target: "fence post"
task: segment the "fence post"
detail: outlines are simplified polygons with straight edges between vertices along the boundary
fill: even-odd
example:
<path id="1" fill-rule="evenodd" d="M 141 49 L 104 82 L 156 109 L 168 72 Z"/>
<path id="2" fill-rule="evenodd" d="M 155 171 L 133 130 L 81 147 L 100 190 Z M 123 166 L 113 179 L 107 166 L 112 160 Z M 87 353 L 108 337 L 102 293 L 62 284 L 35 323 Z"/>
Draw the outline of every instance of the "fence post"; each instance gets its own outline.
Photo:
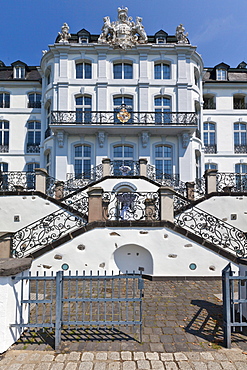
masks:
<path id="1" fill-rule="evenodd" d="M 37 168 L 39 169 L 35 169 L 35 190 L 38 191 L 42 192 L 42 193 L 46 194 L 46 180 L 48 176 L 48 174 L 46 170 L 45 169 Z"/>
<path id="2" fill-rule="evenodd" d="M 218 170 L 214 169 L 208 169 L 210 170 L 206 170 L 204 176 L 205 178 L 206 192 L 207 196 L 209 194 L 217 191 L 216 177 Z"/>
<path id="3" fill-rule="evenodd" d="M 195 183 L 193 182 L 186 182 L 186 197 L 190 200 L 194 200 L 195 196 L 195 191 L 194 186 L 195 188 Z"/>
<path id="4" fill-rule="evenodd" d="M 160 202 L 160 220 L 163 221 L 169 221 L 174 222 L 174 213 L 173 196 L 175 193 L 175 192 L 172 188 L 168 187 L 160 187 L 158 191 L 159 192 Z"/>
<path id="5" fill-rule="evenodd" d="M 140 176 L 148 177 L 147 176 L 147 159 L 145 158 L 140 158 L 139 160 L 140 172 Z"/>
<path id="6" fill-rule="evenodd" d="M 58 350 L 60 346 L 61 340 L 61 329 L 62 309 L 62 287 L 63 271 L 58 271 L 56 274 L 56 312 L 55 331 L 55 350 Z"/>
<path id="7" fill-rule="evenodd" d="M 12 237 L 13 233 L 8 233 L 1 235 L 1 232 L 0 234 L 0 258 L 10 258 L 11 256 L 11 255 Z"/>
<path id="8" fill-rule="evenodd" d="M 231 300 L 230 291 L 230 284 L 231 268 L 230 263 L 223 269 L 222 274 L 222 282 L 223 302 L 223 323 L 224 339 L 224 343 L 226 348 L 231 348 L 231 305 L 230 298 Z"/>
<path id="9" fill-rule="evenodd" d="M 103 219 L 103 210 L 102 201 L 103 189 L 100 187 L 92 187 L 88 189 L 88 197 L 89 195 L 88 204 L 89 209 L 88 212 L 88 221 L 89 223 L 95 221 L 102 221 Z"/>
<path id="10" fill-rule="evenodd" d="M 106 159 L 102 159 L 103 171 L 103 177 L 107 176 L 111 176 L 111 160 L 108 158 L 104 158 Z"/>

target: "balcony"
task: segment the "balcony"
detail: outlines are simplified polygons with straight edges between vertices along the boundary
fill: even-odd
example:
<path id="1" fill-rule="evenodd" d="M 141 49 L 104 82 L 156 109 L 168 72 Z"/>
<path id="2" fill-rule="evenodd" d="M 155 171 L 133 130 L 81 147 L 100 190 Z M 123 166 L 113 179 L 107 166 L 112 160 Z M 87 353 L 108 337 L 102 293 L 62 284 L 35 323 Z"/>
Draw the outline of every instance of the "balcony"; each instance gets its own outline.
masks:
<path id="1" fill-rule="evenodd" d="M 8 153 L 9 151 L 9 145 L 0 145 L 0 153 Z"/>
<path id="2" fill-rule="evenodd" d="M 243 153 L 247 153 L 247 145 L 234 145 L 234 153 L 239 154 Z"/>
<path id="3" fill-rule="evenodd" d="M 203 105 L 203 109 L 206 110 L 212 109 L 216 109 L 216 103 L 212 101 L 205 101 Z"/>
<path id="4" fill-rule="evenodd" d="M 207 154 L 216 154 L 217 152 L 217 148 L 216 144 L 212 145 L 205 145 L 205 148 L 204 153 Z"/>
<path id="5" fill-rule="evenodd" d="M 40 145 L 38 144 L 27 144 L 27 153 L 40 153 Z"/>
<path id="6" fill-rule="evenodd" d="M 53 111 L 51 114 L 51 127 L 53 132 L 56 132 L 59 128 L 72 134 L 80 132 L 82 127 L 87 127 L 87 132 L 90 133 L 95 134 L 99 128 L 99 126 L 103 129 L 111 132 L 116 131 L 120 134 L 126 134 L 126 126 L 131 128 L 131 134 L 139 134 L 143 128 L 155 127 L 155 131 L 158 133 L 164 132 L 164 128 L 166 128 L 166 134 L 179 134 L 186 128 L 192 135 L 197 127 L 199 118 L 197 113 L 193 112 L 138 112 L 128 111 L 123 108 L 116 111 L 107 112 L 105 111 Z"/>
<path id="7" fill-rule="evenodd" d="M 29 101 L 28 104 L 28 108 L 41 108 L 41 102 L 39 101 L 34 102 L 36 101 Z"/>
<path id="8" fill-rule="evenodd" d="M 235 110 L 236 109 L 247 109 L 247 104 L 244 102 L 234 102 L 233 106 Z"/>

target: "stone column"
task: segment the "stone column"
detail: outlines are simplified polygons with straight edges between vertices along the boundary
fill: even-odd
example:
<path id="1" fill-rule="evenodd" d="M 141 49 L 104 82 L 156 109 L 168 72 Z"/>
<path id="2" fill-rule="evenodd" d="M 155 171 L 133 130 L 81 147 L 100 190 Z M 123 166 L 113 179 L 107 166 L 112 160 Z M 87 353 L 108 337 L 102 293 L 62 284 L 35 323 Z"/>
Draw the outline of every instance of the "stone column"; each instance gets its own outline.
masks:
<path id="1" fill-rule="evenodd" d="M 217 191 L 216 176 L 218 171 L 215 169 L 208 169 L 210 170 L 206 170 L 204 176 L 205 176 L 206 188 L 206 194 L 211 194 L 209 193 L 215 192 Z"/>
<path id="2" fill-rule="evenodd" d="M 156 220 L 155 217 L 155 201 L 151 199 L 146 199 L 145 202 L 145 220 L 149 221 L 150 220 Z"/>
<path id="3" fill-rule="evenodd" d="M 140 176 L 143 176 L 147 177 L 147 159 L 145 158 L 140 158 L 139 160 L 140 172 Z"/>
<path id="4" fill-rule="evenodd" d="M 103 220 L 103 212 L 102 201 L 103 189 L 100 187 L 92 187 L 88 189 L 89 202 L 88 221 L 88 222 L 101 221 Z"/>
<path id="5" fill-rule="evenodd" d="M 195 188 L 194 190 L 195 183 L 193 182 L 186 182 L 186 196 L 188 199 L 189 200 L 194 200 L 195 192 Z"/>
<path id="6" fill-rule="evenodd" d="M 173 196 L 175 193 L 175 192 L 172 188 L 168 187 L 160 187 L 158 191 L 159 192 L 160 202 L 160 217 L 161 221 L 169 221 L 174 222 L 174 211 L 173 200 Z"/>
<path id="7" fill-rule="evenodd" d="M 107 176 L 111 176 L 111 160 L 108 158 L 106 158 L 102 160 L 103 170 L 103 177 Z"/>
<path id="8" fill-rule="evenodd" d="M 11 327 L 11 324 L 20 324 L 21 319 L 20 314 L 20 297 L 23 296 L 23 299 L 28 299 L 29 295 L 29 284 L 23 284 L 23 291 L 21 294 L 22 281 L 17 279 L 23 271 L 25 276 L 28 276 L 28 272 L 31 266 L 32 260 L 31 258 L 2 258 L 0 261 L 0 316 L 1 323 L 0 330 L 0 353 L 4 352 L 20 338 L 21 334 L 24 330 L 24 328 Z M 27 323 L 28 305 L 23 305 L 22 319 Z"/>
<path id="9" fill-rule="evenodd" d="M 37 168 L 39 169 L 35 169 L 35 173 L 36 183 L 35 190 L 38 191 L 39 191 L 45 194 L 46 192 L 46 180 L 48 176 L 48 174 L 46 170 L 45 169 Z"/>
<path id="10" fill-rule="evenodd" d="M 10 258 L 11 256 L 11 252 L 12 238 L 12 234 L 14 233 L 3 233 L 3 235 L 0 234 L 0 258 Z"/>
<path id="11" fill-rule="evenodd" d="M 55 183 L 55 187 L 54 191 L 55 195 L 55 199 L 58 200 L 62 199 L 64 196 L 64 182 L 62 181 L 56 181 Z"/>

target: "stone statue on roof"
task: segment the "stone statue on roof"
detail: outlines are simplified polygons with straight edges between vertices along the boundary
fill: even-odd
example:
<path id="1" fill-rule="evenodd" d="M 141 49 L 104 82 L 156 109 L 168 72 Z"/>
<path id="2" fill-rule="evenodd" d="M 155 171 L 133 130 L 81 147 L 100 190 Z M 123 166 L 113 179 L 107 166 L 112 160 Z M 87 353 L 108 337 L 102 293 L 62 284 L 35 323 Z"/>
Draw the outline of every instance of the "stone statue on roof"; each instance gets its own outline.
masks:
<path id="1" fill-rule="evenodd" d="M 70 41 L 68 41 L 71 36 L 69 32 L 69 27 L 67 23 L 64 23 L 61 29 L 61 32 L 58 32 L 59 37 L 60 35 L 59 43 L 67 43 Z"/>
<path id="2" fill-rule="evenodd" d="M 104 24 L 102 28 L 102 32 L 98 39 L 98 43 L 106 44 L 110 44 L 115 48 L 120 48 L 125 49 L 130 48 L 137 44 L 147 43 L 147 36 L 143 26 L 141 17 L 136 17 L 136 22 L 133 21 L 131 17 L 128 16 L 128 8 L 127 7 L 123 8 L 118 8 L 118 20 L 111 23 L 109 15 L 103 18 Z"/>
<path id="3" fill-rule="evenodd" d="M 178 25 L 176 29 L 176 33 L 177 43 L 188 44 L 189 42 L 188 37 L 187 39 L 188 33 L 188 31 L 185 35 L 185 29 L 183 25 L 184 24 L 179 24 L 181 25 Z"/>

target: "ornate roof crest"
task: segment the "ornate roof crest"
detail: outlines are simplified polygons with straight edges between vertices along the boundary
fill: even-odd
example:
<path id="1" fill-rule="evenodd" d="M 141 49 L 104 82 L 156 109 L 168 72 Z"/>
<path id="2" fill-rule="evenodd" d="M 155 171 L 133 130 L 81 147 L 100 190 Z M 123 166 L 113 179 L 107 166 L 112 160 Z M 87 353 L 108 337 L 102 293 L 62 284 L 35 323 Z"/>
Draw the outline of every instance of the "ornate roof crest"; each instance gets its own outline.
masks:
<path id="1" fill-rule="evenodd" d="M 103 17 L 104 24 L 102 28 L 102 33 L 98 39 L 98 43 L 105 44 L 110 44 L 115 48 L 119 48 L 126 49 L 130 48 L 137 44 L 142 44 L 147 43 L 147 36 L 143 26 L 141 17 L 136 17 L 136 22 L 132 21 L 132 17 L 128 17 L 128 8 L 127 7 L 123 8 L 118 8 L 118 20 L 112 23 L 109 16 Z"/>

